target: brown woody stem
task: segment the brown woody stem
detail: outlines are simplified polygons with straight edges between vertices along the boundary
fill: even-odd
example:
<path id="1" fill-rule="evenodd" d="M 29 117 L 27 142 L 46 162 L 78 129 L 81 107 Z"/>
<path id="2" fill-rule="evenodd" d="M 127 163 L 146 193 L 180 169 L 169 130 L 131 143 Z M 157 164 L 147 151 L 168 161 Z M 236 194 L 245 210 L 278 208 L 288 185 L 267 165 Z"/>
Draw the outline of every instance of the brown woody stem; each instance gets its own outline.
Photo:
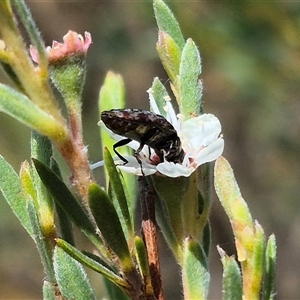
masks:
<path id="1" fill-rule="evenodd" d="M 142 218 L 142 234 L 147 251 L 150 270 L 150 274 L 155 297 L 160 300 L 164 300 L 162 285 L 160 263 L 158 254 L 158 250 L 157 229 L 155 215 L 155 193 L 152 187 L 149 186 L 144 176 L 139 177 L 140 199 Z"/>

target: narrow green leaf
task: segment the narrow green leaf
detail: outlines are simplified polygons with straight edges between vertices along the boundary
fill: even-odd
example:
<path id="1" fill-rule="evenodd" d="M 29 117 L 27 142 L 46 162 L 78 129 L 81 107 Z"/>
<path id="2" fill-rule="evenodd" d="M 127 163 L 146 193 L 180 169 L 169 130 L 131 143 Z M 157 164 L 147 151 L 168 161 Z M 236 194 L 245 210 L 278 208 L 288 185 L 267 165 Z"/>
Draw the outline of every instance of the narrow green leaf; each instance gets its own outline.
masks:
<path id="1" fill-rule="evenodd" d="M 154 292 L 152 284 L 151 279 L 149 264 L 147 252 L 145 245 L 141 237 L 136 236 L 135 239 L 135 244 L 137 261 L 139 266 L 140 272 L 142 275 L 144 279 L 145 287 L 145 292 L 146 296 L 154 296 Z"/>
<path id="2" fill-rule="evenodd" d="M 82 264 L 95 271 L 101 274 L 118 286 L 122 288 L 129 288 L 129 286 L 126 280 L 114 273 L 113 271 L 97 261 L 86 255 L 81 252 L 71 245 L 69 244 L 65 241 L 61 239 L 56 239 L 57 245 L 61 248 L 72 257 L 76 260 Z"/>
<path id="3" fill-rule="evenodd" d="M 274 234 L 272 234 L 269 238 L 267 243 L 266 252 L 265 274 L 264 275 L 263 297 L 262 299 L 265 300 L 270 300 L 274 299 L 275 293 L 275 276 L 276 262 L 277 248 L 276 243 L 276 239 Z"/>
<path id="4" fill-rule="evenodd" d="M 33 239 L 33 231 L 26 207 L 26 201 L 21 192 L 20 180 L 17 174 L 13 169 L 9 163 L 0 155 L 0 189 L 4 197 L 11 208 L 20 221 L 22 225 L 27 231 Z"/>
<path id="5" fill-rule="evenodd" d="M 177 262 L 181 261 L 183 254 L 182 256 L 182 251 L 181 244 L 178 240 L 174 231 L 171 220 L 167 205 L 165 201 L 159 197 L 157 197 L 156 206 L 156 217 L 159 227 L 163 234 L 165 240 L 172 251 L 177 261 Z"/>
<path id="6" fill-rule="evenodd" d="M 159 110 L 160 114 L 161 115 L 165 117 L 166 115 L 166 111 L 165 113 L 164 107 L 166 104 L 166 98 L 170 98 L 169 97 L 168 93 L 165 87 L 160 81 L 158 77 L 155 77 L 152 84 L 151 89 L 151 93 L 152 93 Z"/>
<path id="7" fill-rule="evenodd" d="M 207 259 L 203 250 L 199 243 L 191 237 L 187 237 L 184 242 L 184 258 L 182 266 L 182 275 L 184 294 L 184 299 L 189 299 L 206 300 L 207 298 L 209 287 L 210 275 L 208 271 L 207 263 Z"/>
<path id="8" fill-rule="evenodd" d="M 62 140 L 66 138 L 67 132 L 65 128 L 52 116 L 47 113 L 41 109 L 28 98 L 24 95 L 9 87 L 3 84 L 0 84 L 0 111 L 4 112 L 9 115 L 31 128 L 44 135 L 54 139 L 55 140 Z"/>
<path id="9" fill-rule="evenodd" d="M 178 245 L 182 246 L 183 241 L 185 237 L 185 230 L 183 222 L 182 213 L 183 208 L 182 201 L 184 197 L 188 190 L 189 184 L 189 178 L 182 177 L 174 178 L 165 177 L 157 176 L 152 176 L 153 183 L 156 191 L 160 199 L 165 202 L 166 208 L 162 202 L 157 206 L 157 210 L 162 209 L 166 209 L 168 213 L 165 217 L 166 211 L 158 211 L 158 221 L 161 225 L 162 222 L 170 222 L 170 224 L 166 224 L 161 229 L 164 235 L 166 234 L 165 238 L 170 237 L 172 238 L 172 232 L 174 232 L 176 239 L 176 244 L 172 245 L 172 249 L 178 251 Z M 164 230 L 169 228 L 173 228 L 171 232 L 165 232 Z M 173 239 L 169 242 L 175 242 Z M 159 219 L 162 215 L 163 219 Z"/>
<path id="10" fill-rule="evenodd" d="M 185 42 L 178 23 L 176 19 L 171 11 L 165 3 L 161 0 L 154 0 L 153 4 L 154 8 L 155 17 L 158 25 L 159 30 L 166 32 L 176 43 L 181 50 L 184 46 Z"/>
<path id="11" fill-rule="evenodd" d="M 203 213 L 204 210 L 208 208 L 209 209 L 210 209 L 211 203 L 211 190 L 213 182 L 212 179 L 212 170 L 213 172 L 212 164 L 210 163 L 206 163 L 200 166 L 200 176 L 202 183 L 202 189 L 203 189 L 202 193 L 198 192 L 200 193 L 199 197 L 203 198 L 203 200 L 202 211 L 198 213 Z"/>
<path id="12" fill-rule="evenodd" d="M 130 298 L 126 295 L 124 291 L 111 281 L 104 277 L 103 280 L 109 297 L 108 298 L 108 299 L 125 300 L 129 300 L 132 298 Z"/>
<path id="13" fill-rule="evenodd" d="M 252 217 L 249 210 L 247 204 L 242 197 L 240 190 L 236 181 L 234 175 L 233 171 L 228 161 L 223 157 L 219 157 L 215 164 L 214 177 L 215 175 L 215 186 L 216 192 L 221 203 L 224 209 L 230 220 L 235 220 L 235 222 L 239 222 L 245 226 L 248 226 L 252 227 L 253 223 Z"/>
<path id="14" fill-rule="evenodd" d="M 182 195 L 181 206 L 182 204 L 182 215 L 184 231 L 184 236 L 191 236 L 196 239 L 201 244 L 203 240 L 203 230 L 206 225 L 208 221 L 210 207 L 209 202 L 204 199 L 198 190 L 198 173 L 194 171 L 188 179 L 188 184 L 187 192 Z"/>
<path id="15" fill-rule="evenodd" d="M 175 82 L 177 77 L 179 73 L 180 62 L 181 56 L 181 51 L 178 45 L 172 38 L 172 37 L 163 31 L 159 31 L 158 40 L 156 47 L 157 50 L 162 63 L 166 71 L 172 82 Z"/>
<path id="16" fill-rule="evenodd" d="M 264 270 L 265 256 L 266 244 L 264 231 L 260 224 L 256 221 L 254 225 L 254 230 L 255 234 L 252 241 L 245 238 L 246 241 L 251 242 L 249 248 L 245 247 L 246 253 L 246 260 L 241 262 L 243 276 L 244 286 L 244 299 L 259 299 L 261 292 L 262 287 Z M 245 233 L 246 236 L 249 233 Z"/>
<path id="17" fill-rule="evenodd" d="M 182 51 L 179 73 L 179 79 L 178 83 L 180 99 L 177 99 L 178 103 L 180 107 L 180 111 L 186 118 L 190 118 L 192 116 L 199 115 L 201 112 L 202 83 L 199 79 L 201 72 L 201 61 L 199 52 L 195 44 L 192 39 L 188 39 Z"/>
<path id="18" fill-rule="evenodd" d="M 50 165 L 50 160 L 53 154 L 52 144 L 48 137 L 42 135 L 34 131 L 32 131 L 31 138 L 31 156 L 36 159 L 40 161 L 44 164 L 48 166 Z"/>
<path id="19" fill-rule="evenodd" d="M 147 252 L 145 245 L 143 241 L 140 237 L 136 236 L 135 239 L 135 245 L 137 256 L 138 263 L 140 268 L 140 271 L 144 278 L 150 275 L 150 271 L 149 266 Z"/>
<path id="20" fill-rule="evenodd" d="M 72 224 L 70 218 L 69 218 L 67 213 L 58 205 L 56 205 L 56 210 L 58 226 L 60 231 L 60 237 L 65 240 L 69 243 L 74 246 L 75 245 L 75 241 L 73 231 Z M 62 179 L 61 173 L 58 164 L 55 159 L 51 156 L 50 166 L 51 170 L 60 178 Z"/>
<path id="21" fill-rule="evenodd" d="M 54 266 L 55 274 L 59 288 L 63 297 L 67 299 L 83 299 L 87 300 L 92 299 L 96 299 L 94 295 L 93 291 L 86 274 L 82 266 L 62 249 L 56 246 L 54 253 L 53 262 Z"/>
<path id="22" fill-rule="evenodd" d="M 233 256 L 230 257 L 226 255 L 225 251 L 221 248 L 218 246 L 217 248 L 219 253 L 221 257 L 221 261 L 223 266 L 223 272 L 222 295 L 223 295 L 222 299 L 225 300 L 240 300 L 243 298 L 242 293 L 243 295 L 242 288 L 242 281 L 240 269 L 237 262 L 236 261 Z"/>
<path id="23" fill-rule="evenodd" d="M 134 267 L 133 263 L 131 259 L 127 243 L 121 225 L 119 218 L 115 209 L 107 194 L 96 184 L 92 183 L 89 188 L 89 205 L 96 222 L 100 230 L 102 235 L 106 242 L 118 257 L 120 261 L 121 267 L 124 272 L 131 271 Z"/>
<path id="24" fill-rule="evenodd" d="M 24 87 L 23 89 L 22 84 L 20 80 L 17 76 L 10 64 L 4 62 L 2 56 L 1 58 L 0 65 L 8 78 L 10 79 L 13 84 L 17 87 L 19 91 L 24 92 L 25 92 Z"/>
<path id="25" fill-rule="evenodd" d="M 55 282 L 55 277 L 52 262 L 52 257 L 54 241 L 52 239 L 52 245 L 48 238 L 46 240 L 42 230 L 36 209 L 36 208 L 32 201 L 28 201 L 27 204 L 28 216 L 29 214 L 31 224 L 33 231 L 34 239 L 44 268 L 44 272 L 45 272 L 47 276 L 47 280 L 51 282 Z"/>
<path id="26" fill-rule="evenodd" d="M 118 266 L 112 265 L 113 261 L 103 260 L 102 258 L 95 254 L 87 251 L 83 251 L 79 253 L 81 253 L 83 254 L 94 261 L 95 261 L 102 266 L 114 273 L 118 273 Z M 68 251 L 67 249 L 62 246 L 66 252 L 67 252 L 73 257 Z M 62 242 L 64 242 L 65 243 L 67 241 L 62 240 Z M 58 243 L 59 245 L 60 247 L 60 243 Z M 85 264 L 84 262 L 81 263 Z M 70 246 L 72 246 L 71 243 Z M 76 259 L 75 256 L 74 258 Z"/>
<path id="27" fill-rule="evenodd" d="M 215 164 L 215 186 L 217 194 L 224 209 L 229 218 L 232 225 L 233 231 L 235 237 L 238 259 L 241 263 L 243 276 L 243 297 L 246 299 L 258 299 L 260 294 L 263 276 L 263 268 L 265 256 L 265 235 L 263 229 L 257 222 L 253 222 L 248 206 L 242 197 L 238 186 L 234 176 L 233 171 L 225 158 L 219 157 Z"/>
<path id="28" fill-rule="evenodd" d="M 60 292 L 57 285 L 54 283 L 50 283 L 50 282 L 45 280 L 43 283 L 43 300 L 57 300 L 57 296 L 60 295 Z"/>
<path id="29" fill-rule="evenodd" d="M 99 104 L 100 112 L 104 110 L 108 110 L 114 108 L 123 108 L 125 105 L 125 91 L 124 82 L 122 76 L 113 72 L 109 71 L 106 76 L 105 79 L 103 86 L 101 87 L 100 94 Z"/>
<path id="30" fill-rule="evenodd" d="M 27 200 L 33 200 L 36 206 L 38 207 L 37 197 L 37 193 L 35 187 L 32 174 L 32 168 L 28 162 L 29 161 L 24 161 L 21 165 L 20 171 L 19 173 L 21 189 L 22 189 L 22 194 L 25 198 Z"/>
<path id="31" fill-rule="evenodd" d="M 206 254 L 204 255 L 208 258 L 210 253 L 211 237 L 211 229 L 210 224 L 208 221 L 207 223 L 203 230 L 203 240 L 202 244 L 204 253 Z"/>
<path id="32" fill-rule="evenodd" d="M 30 38 L 30 41 L 33 46 L 37 48 L 39 59 L 39 65 L 43 64 L 44 68 L 47 64 L 47 60 L 45 48 L 43 40 L 41 35 L 33 19 L 29 9 L 28 8 L 23 0 L 19 0 L 17 1 L 13 1 L 13 3 L 17 10 L 19 16 Z"/>
<path id="33" fill-rule="evenodd" d="M 131 216 L 129 211 L 128 204 L 129 200 L 127 199 L 120 175 L 120 173 L 117 169 L 109 151 L 106 147 L 104 150 L 104 155 L 105 167 L 107 171 L 108 176 L 110 185 L 112 189 L 114 195 L 113 200 L 114 198 L 114 206 L 117 212 L 124 232 L 127 239 L 133 239 L 133 216 Z"/>
<path id="34" fill-rule="evenodd" d="M 124 82 L 121 76 L 112 72 L 108 72 L 105 79 L 103 86 L 101 88 L 99 96 L 99 115 L 102 111 L 107 110 L 125 107 L 125 89 Z M 128 203 L 129 211 L 132 217 L 135 209 L 136 199 L 136 178 L 132 175 L 124 172 L 123 176 L 126 186 L 128 197 L 130 203 Z M 102 127 L 100 130 L 102 145 L 107 148 L 111 151 L 115 142 Z M 128 147 L 121 147 L 119 151 L 121 155 L 127 155 L 132 154 L 132 150 Z M 106 181 L 108 186 L 109 179 L 106 173 Z"/>
<path id="35" fill-rule="evenodd" d="M 11 23 L 12 22 L 16 20 L 13 20 L 13 11 L 11 6 L 11 2 L 7 0 L 3 1 L 0 1 L 0 7 L 1 17 L 7 17 L 4 19 L 8 19 Z"/>
<path id="36" fill-rule="evenodd" d="M 40 223 L 43 229 L 44 234 L 52 236 L 55 230 L 54 219 L 54 203 L 52 198 L 49 192 L 44 185 L 41 180 L 35 168 L 31 171 L 34 182 L 34 186 L 37 194 L 38 209 L 40 214 Z M 32 130 L 31 139 L 31 156 L 36 159 L 40 161 L 47 166 L 50 166 L 50 160 L 53 154 L 51 141 L 47 137 L 40 134 Z"/>
<path id="37" fill-rule="evenodd" d="M 100 249 L 102 253 L 106 253 L 105 252 L 102 241 L 96 233 L 97 230 L 88 216 L 67 187 L 57 174 L 56 174 L 49 168 L 37 160 L 33 159 L 34 164 L 41 179 L 51 194 L 55 201 L 65 212 L 71 219 L 75 225 L 79 227 L 94 244 Z"/>
<path id="38" fill-rule="evenodd" d="M 118 108 L 125 108 L 125 89 L 123 80 L 121 76 L 112 72 L 108 72 L 105 78 L 104 83 L 100 90 L 99 97 L 99 115 L 103 111 Z M 115 141 L 111 139 L 109 135 L 106 131 L 101 128 L 100 130 L 101 136 L 102 145 L 103 145 L 111 150 Z M 120 154 L 125 154 L 124 152 L 126 147 L 122 147 Z"/>

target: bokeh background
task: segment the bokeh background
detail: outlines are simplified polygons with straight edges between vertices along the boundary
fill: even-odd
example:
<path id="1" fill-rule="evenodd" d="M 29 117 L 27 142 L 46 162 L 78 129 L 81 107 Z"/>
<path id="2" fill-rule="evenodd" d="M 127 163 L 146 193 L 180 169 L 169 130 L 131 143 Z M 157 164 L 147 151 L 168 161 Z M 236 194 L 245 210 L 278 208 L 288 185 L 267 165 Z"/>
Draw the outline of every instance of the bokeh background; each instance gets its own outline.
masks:
<path id="1" fill-rule="evenodd" d="M 215 114 L 221 121 L 226 144 L 224 156 L 230 161 L 244 197 L 248 203 L 254 218 L 260 221 L 267 234 L 275 233 L 278 244 L 277 289 L 276 299 L 300 299 L 300 206 L 299 202 L 300 178 L 300 2 L 293 1 L 167 1 L 180 23 L 185 38 L 191 37 L 199 47 L 203 63 L 204 99 L 204 111 Z M 120 73 L 126 82 L 127 107 L 148 109 L 147 91 L 156 75 L 168 86 L 168 79 L 161 65 L 156 52 L 157 29 L 151 1 L 42 1 L 27 1 L 47 44 L 51 44 L 53 40 L 62 41 L 62 36 L 70 29 L 82 33 L 86 30 L 92 34 L 93 43 L 88 53 L 88 71 L 84 94 L 83 115 L 85 141 L 89 148 L 90 160 L 95 161 L 101 159 L 101 147 L 96 124 L 99 116 L 97 104 L 99 90 L 108 69 Z M 35 246 L 1 196 L 0 203 L 0 299 L 41 299 L 41 287 L 44 276 Z M 213 242 L 211 250 L 211 266 L 212 278 L 210 299 L 221 299 L 221 265 L 216 249 L 217 243 L 230 254 L 234 254 L 234 246 L 229 224 L 215 196 L 211 215 Z M 22 160 L 29 159 L 29 146 L 30 131 L 16 121 L 0 113 L 0 152 L 18 172 Z M 164 286 L 167 299 L 181 299 L 179 280 L 180 275 L 165 244 L 161 241 Z M 104 295 L 100 277 L 96 274 L 88 272 L 99 298 Z M 6 80 L 0 73 L 2 83 Z"/>

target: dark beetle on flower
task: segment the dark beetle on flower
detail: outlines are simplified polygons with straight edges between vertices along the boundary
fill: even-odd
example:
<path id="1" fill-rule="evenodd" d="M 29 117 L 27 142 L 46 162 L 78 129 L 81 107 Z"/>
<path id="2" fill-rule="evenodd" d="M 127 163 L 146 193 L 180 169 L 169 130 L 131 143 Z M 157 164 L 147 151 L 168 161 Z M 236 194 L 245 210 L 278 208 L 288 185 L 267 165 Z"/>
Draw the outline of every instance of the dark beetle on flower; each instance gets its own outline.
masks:
<path id="1" fill-rule="evenodd" d="M 181 146 L 181 142 L 174 127 L 162 116 L 148 111 L 136 109 L 112 109 L 114 110 L 104 111 L 101 114 L 101 119 L 106 126 L 108 128 L 114 133 L 126 138 L 126 139 L 118 141 L 113 147 L 115 153 L 125 164 L 129 162 L 117 152 L 116 148 L 125 145 L 134 140 L 141 144 L 135 152 L 135 157 L 141 165 L 141 161 L 139 158 L 139 154 L 143 147 L 146 145 L 153 149 L 162 162 L 165 156 L 165 160 L 176 163 L 181 163 L 183 159 L 184 153 Z"/>

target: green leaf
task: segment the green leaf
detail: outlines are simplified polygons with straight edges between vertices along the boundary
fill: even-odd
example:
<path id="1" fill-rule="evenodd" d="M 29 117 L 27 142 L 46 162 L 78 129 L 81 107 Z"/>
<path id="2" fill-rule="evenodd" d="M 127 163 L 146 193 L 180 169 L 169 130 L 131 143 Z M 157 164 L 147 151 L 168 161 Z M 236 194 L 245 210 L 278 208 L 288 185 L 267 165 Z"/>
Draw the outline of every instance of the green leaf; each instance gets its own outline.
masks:
<path id="1" fill-rule="evenodd" d="M 201 112 L 202 83 L 199 79 L 201 72 L 201 61 L 199 52 L 195 44 L 192 39 L 188 39 L 182 51 L 179 73 L 179 76 L 177 84 L 180 98 L 177 100 L 180 108 L 180 112 L 187 118 L 191 118 L 192 116 L 199 115 Z"/>
<path id="2" fill-rule="evenodd" d="M 108 298 L 108 299 L 125 300 L 129 300 L 132 299 L 128 297 L 123 290 L 116 285 L 105 277 L 103 279 L 109 297 Z"/>
<path id="3" fill-rule="evenodd" d="M 22 195 L 24 196 L 26 200 L 32 200 L 35 204 L 37 208 L 38 206 L 37 197 L 37 193 L 35 187 L 32 174 L 32 168 L 28 162 L 29 161 L 24 161 L 21 165 L 21 166 L 19 174 L 20 179 L 21 191 Z"/>
<path id="4" fill-rule="evenodd" d="M 166 115 L 166 111 L 165 113 L 164 107 L 166 104 L 166 98 L 170 98 L 167 91 L 165 87 L 160 81 L 158 78 L 159 77 L 155 77 L 152 84 L 151 89 L 150 89 L 152 94 L 158 107 L 160 114 L 161 115 L 165 117 Z"/>
<path id="5" fill-rule="evenodd" d="M 184 237 L 191 236 L 196 239 L 201 244 L 203 240 L 203 230 L 206 225 L 208 221 L 209 212 L 210 204 L 208 200 L 203 198 L 201 194 L 198 190 L 198 173 L 194 171 L 188 179 L 188 186 L 187 191 L 182 197 L 181 203 L 182 207 L 182 216 L 184 231 Z"/>
<path id="6" fill-rule="evenodd" d="M 36 208 L 32 201 L 28 201 L 27 204 L 28 216 L 29 214 L 31 225 L 33 230 L 34 238 L 44 269 L 44 270 L 47 275 L 47 279 L 51 282 L 55 282 L 55 277 L 52 262 L 52 256 L 54 244 L 53 236 L 51 241 L 48 239 L 46 239 L 42 230 L 38 216 L 38 211 L 37 213 Z"/>
<path id="7" fill-rule="evenodd" d="M 156 191 L 160 199 L 161 203 L 157 205 L 157 209 L 158 213 L 157 216 L 160 227 L 162 225 L 161 229 L 163 234 L 170 246 L 174 253 L 177 258 L 180 256 L 180 247 L 182 247 L 182 244 L 185 237 L 185 230 L 182 217 L 182 201 L 184 197 L 188 190 L 189 182 L 189 178 L 182 177 L 174 178 L 165 177 L 157 176 L 152 176 L 153 183 Z M 176 237 L 175 241 L 172 237 L 173 232 Z"/>
<path id="8" fill-rule="evenodd" d="M 243 281 L 246 283 L 244 289 L 244 299 L 259 299 L 261 292 L 264 271 L 265 255 L 266 244 L 264 231 L 260 224 L 256 221 L 254 225 L 254 231 L 255 233 L 252 241 L 245 238 L 246 241 L 251 243 L 248 249 L 245 245 L 246 255 L 246 260 L 241 262 L 242 269 L 243 275 Z M 242 244 L 244 245 L 244 240 Z M 247 233 L 244 234 L 247 235 Z"/>
<path id="9" fill-rule="evenodd" d="M 34 183 L 34 185 L 37 195 L 37 199 L 40 221 L 44 234 L 52 236 L 55 234 L 54 216 L 54 203 L 52 198 L 50 194 L 42 182 L 34 167 L 31 172 Z M 47 137 L 40 134 L 32 130 L 31 139 L 31 156 L 36 159 L 40 161 L 47 166 L 51 165 L 50 164 L 50 160 L 53 154 L 52 149 L 52 145 L 50 141 Z"/>
<path id="10" fill-rule="evenodd" d="M 0 111 L 1 111 L 9 115 L 31 128 L 44 135 L 54 139 L 55 140 L 63 140 L 67 137 L 67 132 L 64 126 L 63 126 L 52 116 L 41 109 L 28 98 L 24 95 L 9 87 L 3 84 L 0 84 Z"/>
<path id="11" fill-rule="evenodd" d="M 114 273 L 118 273 L 118 266 L 114 265 L 112 265 L 113 263 L 113 261 L 104 260 L 96 254 L 86 251 L 82 250 L 84 251 L 79 252 L 81 253 L 99 264 L 109 270 Z M 61 245 L 60 240 L 62 243 L 66 243 L 72 247 L 75 247 L 61 239 L 57 239 L 59 240 L 58 245 L 60 246 L 68 253 L 73 257 L 73 255 L 67 249 L 67 248 Z M 82 261 L 83 265 L 84 264 L 86 263 Z M 76 259 L 75 255 L 74 258 Z M 96 268 L 95 271 L 97 271 Z"/>
<path id="12" fill-rule="evenodd" d="M 235 222 L 240 222 L 244 226 L 248 226 L 252 227 L 253 223 L 252 217 L 249 210 L 247 204 L 242 197 L 240 190 L 236 181 L 234 175 L 233 171 L 228 161 L 223 157 L 219 157 L 215 164 L 215 169 L 214 173 L 215 179 L 215 186 L 216 192 L 221 203 L 224 209 L 230 220 L 235 220 Z"/>
<path id="13" fill-rule="evenodd" d="M 28 8 L 23 0 L 18 0 L 20 1 L 14 1 L 13 4 L 16 7 L 18 15 L 20 18 L 24 27 L 26 28 L 26 32 L 27 32 L 30 38 L 30 43 L 36 48 L 38 52 L 39 62 L 39 66 L 47 67 L 47 60 L 45 48 L 43 40 L 41 35 L 33 19 L 29 9 Z"/>
<path id="14" fill-rule="evenodd" d="M 164 31 L 166 33 L 173 39 L 180 49 L 183 49 L 184 45 L 185 42 L 178 23 L 176 19 L 171 11 L 165 3 L 161 0 L 154 0 L 153 4 L 154 8 L 155 17 L 157 22 L 158 27 L 160 31 Z"/>
<path id="15" fill-rule="evenodd" d="M 166 71 L 172 82 L 175 82 L 177 77 L 179 73 L 180 62 L 181 56 L 181 50 L 178 45 L 172 38 L 171 36 L 166 33 L 162 31 L 159 31 L 158 40 L 156 47 L 157 50 L 162 63 Z"/>
<path id="16" fill-rule="evenodd" d="M 20 80 L 17 76 L 12 67 L 7 63 L 6 63 L 1 59 L 3 59 L 1 56 L 0 66 L 1 66 L 3 71 L 4 71 L 6 75 L 11 81 L 20 91 L 25 92 L 24 87 L 23 89 L 22 84 Z"/>
<path id="17" fill-rule="evenodd" d="M 57 216 L 57 221 L 60 233 L 60 237 L 65 240 L 69 243 L 74 246 L 75 245 L 75 241 L 73 231 L 72 224 L 70 218 L 69 218 L 67 213 L 58 205 L 57 204 L 55 209 Z M 54 158 L 52 156 L 50 163 L 51 170 L 60 178 L 62 179 L 61 173 L 58 164 Z"/>
<path id="18" fill-rule="evenodd" d="M 203 230 L 203 240 L 202 244 L 203 250 L 207 258 L 208 257 L 209 257 L 210 252 L 211 240 L 211 229 L 209 221 L 205 226 Z"/>
<path id="19" fill-rule="evenodd" d="M 144 278 L 150 275 L 149 263 L 148 262 L 147 251 L 145 245 L 143 241 L 140 237 L 136 236 L 135 239 L 135 245 L 137 256 L 138 263 L 140 268 L 140 271 Z"/>
<path id="20" fill-rule="evenodd" d="M 274 234 L 272 234 L 269 238 L 267 243 L 266 252 L 265 256 L 266 256 L 265 268 L 264 281 L 263 291 L 263 295 L 262 299 L 267 300 L 269 300 L 274 299 L 275 293 L 275 278 L 276 260 L 277 250 L 276 243 L 276 239 Z"/>
<path id="21" fill-rule="evenodd" d="M 96 246 L 103 254 L 106 253 L 101 240 L 96 233 L 97 230 L 88 216 L 59 176 L 56 174 L 49 168 L 37 160 L 33 159 L 34 164 L 41 179 L 51 194 L 55 201 L 65 212 L 70 217 L 74 224 L 80 228 L 83 232 Z"/>
<path id="22" fill-rule="evenodd" d="M 114 195 L 113 200 L 114 206 L 117 212 L 124 232 L 127 239 L 133 239 L 133 216 L 130 214 L 128 206 L 130 201 L 127 199 L 121 178 L 120 172 L 117 169 L 109 151 L 106 147 L 104 150 L 104 159 L 110 185 Z"/>
<path id="23" fill-rule="evenodd" d="M 48 166 L 50 165 L 50 160 L 53 154 L 51 141 L 50 141 L 48 137 L 42 135 L 34 131 L 33 131 L 31 135 L 31 156 L 36 159 L 40 161 L 44 164 Z"/>
<path id="24" fill-rule="evenodd" d="M 95 271 L 101 274 L 111 281 L 116 285 L 122 288 L 129 288 L 129 286 L 126 280 L 116 274 L 110 269 L 106 267 L 106 266 L 91 258 L 91 257 L 84 254 L 71 245 L 67 243 L 67 242 L 61 239 L 56 239 L 57 245 L 61 248 L 72 257 L 76 260 L 82 264 Z"/>
<path id="25" fill-rule="evenodd" d="M 100 90 L 99 97 L 99 115 L 103 111 L 118 108 L 125 108 L 125 89 L 123 80 L 121 76 L 112 72 L 108 72 L 105 79 L 104 83 Z M 100 130 L 101 136 L 102 145 L 112 150 L 113 144 L 116 142 L 112 140 L 107 132 L 101 128 Z M 126 154 L 121 151 L 125 151 L 124 148 L 120 149 L 121 153 Z M 128 150 L 125 152 L 128 153 Z"/>
<path id="26" fill-rule="evenodd" d="M 114 108 L 123 108 L 125 105 L 125 89 L 123 79 L 121 75 L 113 73 L 114 72 L 109 71 L 106 76 L 104 83 L 100 90 L 99 100 L 99 104 L 100 112 L 104 110 L 108 110 Z"/>
<path id="27" fill-rule="evenodd" d="M 62 296 L 68 299 L 83 299 L 87 300 L 92 299 L 96 299 L 93 292 L 92 288 L 89 282 L 86 274 L 82 266 L 62 249 L 56 246 L 54 253 L 54 258 L 53 256 L 55 274 L 59 288 L 61 292 Z"/>
<path id="28" fill-rule="evenodd" d="M 167 205 L 165 201 L 159 197 L 157 197 L 156 206 L 156 217 L 159 227 L 163 234 L 165 240 L 172 251 L 178 263 L 182 258 L 182 251 L 181 244 L 178 240 L 174 231 L 171 220 Z"/>
<path id="29" fill-rule="evenodd" d="M 0 189 L 4 197 L 11 208 L 20 221 L 22 225 L 27 231 L 33 239 L 33 231 L 29 216 L 27 210 L 26 205 L 26 201 L 24 197 L 21 193 L 21 189 L 19 177 L 8 162 L 0 155 Z"/>
<path id="30" fill-rule="evenodd" d="M 147 253 L 147 250 L 143 241 L 141 237 L 136 236 L 135 239 L 135 245 L 137 261 L 139 266 L 140 272 L 144 279 L 145 287 L 145 292 L 146 296 L 154 296 L 154 292 L 153 287 L 151 282 L 151 278 L 149 264 Z"/>
<path id="31" fill-rule="evenodd" d="M 262 284 L 263 272 L 263 268 L 265 256 L 265 235 L 263 229 L 257 222 L 253 222 L 248 206 L 242 197 L 232 170 L 225 158 L 219 157 L 215 164 L 215 186 L 217 194 L 224 209 L 230 220 L 235 238 L 236 247 L 237 249 L 238 259 L 241 263 L 242 269 L 244 286 L 243 287 L 243 297 L 246 299 L 258 299 L 260 294 Z"/>
<path id="32" fill-rule="evenodd" d="M 243 298 L 242 294 L 242 281 L 240 269 L 234 257 L 232 255 L 231 257 L 227 256 L 223 249 L 219 247 L 217 247 L 219 253 L 221 257 L 221 261 L 223 266 L 222 295 L 223 295 L 222 299 L 225 300 L 239 300 Z"/>
<path id="33" fill-rule="evenodd" d="M 182 266 L 182 275 L 184 294 L 184 299 L 189 299 L 206 300 L 207 298 L 209 287 L 210 275 L 208 271 L 207 263 L 207 259 L 203 250 L 199 243 L 191 237 L 187 237 L 184 242 L 184 258 Z"/>
<path id="34" fill-rule="evenodd" d="M 57 296 L 60 295 L 60 292 L 56 284 L 45 280 L 43 283 L 43 300 L 57 300 Z"/>
<path id="35" fill-rule="evenodd" d="M 101 88 L 99 96 L 99 115 L 103 111 L 118 108 L 125 108 L 125 88 L 123 80 L 121 76 L 112 72 L 108 72 L 105 79 L 103 86 Z M 133 175 L 126 173 L 123 174 L 124 181 L 128 190 L 128 196 L 130 200 L 129 211 L 132 216 L 135 209 L 136 197 L 136 179 Z M 100 129 L 101 140 L 103 147 L 107 147 L 111 151 L 115 142 L 103 128 Z M 121 155 L 127 155 L 132 154 L 132 150 L 128 147 L 121 147 L 119 151 Z M 106 181 L 108 185 L 109 180 L 106 173 Z"/>
<path id="36" fill-rule="evenodd" d="M 96 222 L 100 230 L 103 237 L 108 245 L 119 258 L 121 267 L 124 272 L 131 271 L 134 267 L 129 251 L 127 243 L 124 235 L 119 218 L 115 209 L 111 201 L 106 193 L 96 184 L 92 183 L 89 188 L 89 205 Z"/>

